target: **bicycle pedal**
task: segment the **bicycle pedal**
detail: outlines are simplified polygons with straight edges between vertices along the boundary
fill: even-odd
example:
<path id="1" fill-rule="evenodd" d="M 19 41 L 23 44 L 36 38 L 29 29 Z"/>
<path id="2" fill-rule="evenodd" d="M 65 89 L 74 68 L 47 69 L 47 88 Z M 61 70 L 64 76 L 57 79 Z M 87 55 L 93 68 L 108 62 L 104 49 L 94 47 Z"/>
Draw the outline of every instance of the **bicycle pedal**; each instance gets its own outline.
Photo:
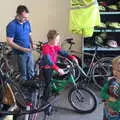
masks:
<path id="1" fill-rule="evenodd" d="M 8 110 L 9 111 L 13 111 L 18 110 L 19 107 L 15 104 L 13 104 L 13 106 L 12 104 Z"/>
<path id="2" fill-rule="evenodd" d="M 18 106 L 15 104 L 14 104 L 10 106 L 8 110 L 9 111 L 16 113 L 18 113 L 20 110 L 19 106 Z"/>

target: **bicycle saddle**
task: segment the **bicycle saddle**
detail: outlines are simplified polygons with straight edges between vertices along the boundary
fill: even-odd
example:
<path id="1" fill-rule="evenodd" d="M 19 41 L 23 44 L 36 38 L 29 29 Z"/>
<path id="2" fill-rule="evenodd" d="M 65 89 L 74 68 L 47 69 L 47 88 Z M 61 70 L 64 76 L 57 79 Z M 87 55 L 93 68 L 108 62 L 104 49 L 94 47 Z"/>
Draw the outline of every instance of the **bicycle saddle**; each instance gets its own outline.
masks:
<path id="1" fill-rule="evenodd" d="M 76 43 L 72 41 L 75 39 L 71 38 L 68 38 L 64 40 L 66 41 L 66 42 L 70 44 L 74 44 Z"/>

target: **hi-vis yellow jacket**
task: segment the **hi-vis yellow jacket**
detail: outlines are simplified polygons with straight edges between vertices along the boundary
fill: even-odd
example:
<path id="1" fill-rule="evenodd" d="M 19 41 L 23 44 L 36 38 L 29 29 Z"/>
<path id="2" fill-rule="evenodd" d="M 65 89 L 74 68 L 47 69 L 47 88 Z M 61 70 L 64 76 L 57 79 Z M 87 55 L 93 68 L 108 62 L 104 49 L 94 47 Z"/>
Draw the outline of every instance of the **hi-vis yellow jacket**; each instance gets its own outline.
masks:
<path id="1" fill-rule="evenodd" d="M 97 1 L 95 0 L 71 0 L 70 16 L 69 21 L 69 27 L 70 31 L 73 31 L 71 32 L 77 34 L 81 34 L 85 37 L 91 37 L 93 35 L 94 27 L 95 26 L 100 26 L 100 15 Z"/>

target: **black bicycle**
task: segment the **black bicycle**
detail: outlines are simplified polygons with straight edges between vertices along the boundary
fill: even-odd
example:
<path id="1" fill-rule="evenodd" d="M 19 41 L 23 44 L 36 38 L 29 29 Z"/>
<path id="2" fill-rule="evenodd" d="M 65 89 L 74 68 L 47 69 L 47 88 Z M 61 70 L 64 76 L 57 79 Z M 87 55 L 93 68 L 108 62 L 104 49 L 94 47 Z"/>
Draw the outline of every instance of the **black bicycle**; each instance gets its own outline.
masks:
<path id="1" fill-rule="evenodd" d="M 16 119 L 17 120 L 33 120 L 34 116 L 34 113 L 37 113 L 46 110 L 53 101 L 50 103 L 43 106 L 40 104 L 39 104 L 41 96 L 41 86 L 40 86 L 41 84 L 39 78 L 40 77 L 35 77 L 31 80 L 28 81 L 24 83 L 24 86 L 22 83 L 22 87 L 16 83 L 12 80 L 11 80 L 9 75 L 5 73 L 4 74 L 0 68 L 0 92 L 1 90 L 0 104 L 1 108 L 0 109 L 0 115 L 14 115 Z M 31 93 L 31 97 L 29 98 L 32 98 L 30 102 L 24 93 L 26 89 Z"/>
<path id="2" fill-rule="evenodd" d="M 111 72 L 112 67 L 112 63 L 111 65 L 112 59 L 115 57 L 106 57 L 108 56 L 101 57 L 97 55 L 98 49 L 98 47 L 100 47 L 99 43 L 95 43 L 96 47 L 95 45 L 94 51 L 93 53 L 87 52 L 81 53 L 78 51 L 72 49 L 72 47 L 75 43 L 73 39 L 74 38 L 69 38 L 64 41 L 68 44 L 69 44 L 68 51 L 69 52 L 75 56 L 78 60 L 80 66 L 81 72 L 79 71 L 77 67 L 76 67 L 75 71 L 76 69 L 76 75 L 79 80 L 80 78 L 80 81 L 84 82 L 86 86 L 86 82 L 88 85 L 92 79 L 93 81 L 98 88 L 102 88 L 100 87 L 103 86 L 106 81 L 108 77 L 112 76 L 112 70 Z M 83 58 L 84 57 L 85 58 L 83 66 L 82 67 L 81 59 L 80 57 L 75 55 L 76 53 L 80 55 L 84 54 Z M 64 44 L 65 46 L 65 43 Z"/>
<path id="3" fill-rule="evenodd" d="M 24 82 L 24 83 L 20 81 L 21 82 L 16 81 L 16 76 L 14 68 L 12 68 L 10 64 L 8 59 L 7 58 L 9 51 L 7 54 L 8 47 L 3 43 L 1 43 L 0 46 L 0 115 L 4 116 L 5 115 L 14 115 L 14 118 L 17 120 L 33 120 L 33 119 L 35 115 L 34 113 L 40 112 L 46 110 L 52 102 L 52 100 L 50 104 L 45 104 L 47 105 L 43 106 L 40 104 L 39 104 L 42 93 L 41 92 L 41 83 L 42 81 L 39 76 L 35 76 L 30 80 Z M 19 75 L 19 73 L 16 74 Z M 29 96 L 28 94 L 29 91 Z"/>

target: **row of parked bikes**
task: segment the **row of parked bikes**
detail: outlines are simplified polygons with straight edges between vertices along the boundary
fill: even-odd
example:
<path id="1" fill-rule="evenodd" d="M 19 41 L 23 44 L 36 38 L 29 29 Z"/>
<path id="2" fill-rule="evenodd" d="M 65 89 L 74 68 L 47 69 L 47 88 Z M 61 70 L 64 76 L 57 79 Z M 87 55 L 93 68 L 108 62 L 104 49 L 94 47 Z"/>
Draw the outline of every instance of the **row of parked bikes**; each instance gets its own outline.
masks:
<path id="1" fill-rule="evenodd" d="M 49 103 L 47 103 L 43 106 L 41 102 L 44 88 L 45 87 L 44 78 L 41 77 L 41 70 L 39 66 L 40 56 L 35 62 L 35 76 L 29 81 L 30 82 L 25 84 L 25 86 L 20 86 L 19 81 L 19 79 L 20 75 L 16 65 L 15 64 L 15 57 L 14 55 L 9 48 L 5 43 L 0 43 L 0 113 L 1 117 L 4 117 L 4 115 L 13 115 L 15 120 L 37 120 L 38 118 L 41 120 L 49 120 L 50 112 L 51 114 L 52 110 L 48 113 L 44 112 L 51 106 L 49 105 L 54 105 L 55 102 L 58 101 L 59 97 L 59 92 L 64 91 L 66 86 L 70 86 L 70 88 L 68 94 L 68 100 L 70 104 L 74 109 L 77 112 L 82 114 L 83 113 L 90 113 L 94 111 L 97 107 L 97 98 L 95 94 L 91 88 L 90 90 L 90 86 L 91 82 L 98 88 L 101 88 L 107 79 L 107 77 L 109 77 L 112 75 L 111 70 L 111 63 L 112 57 L 107 57 L 99 58 L 97 55 L 97 45 L 95 48 L 95 52 L 91 54 L 92 53 L 84 53 L 84 55 L 91 59 L 88 68 L 81 66 L 81 60 L 77 55 L 76 57 L 78 58 L 79 64 L 74 63 L 68 59 L 61 56 L 58 57 L 58 60 L 57 65 L 63 69 L 64 69 L 65 73 L 66 74 L 62 76 L 55 72 L 53 74 L 52 82 L 50 83 L 51 91 L 51 95 Z M 77 51 L 72 50 L 72 45 L 74 45 L 75 44 L 74 39 L 70 38 L 65 40 L 66 43 L 69 44 L 68 52 L 72 53 L 76 53 Z M 26 97 L 24 92 L 26 89 L 30 91 L 32 99 L 32 104 L 26 102 Z M 41 46 L 44 44 L 40 41 L 37 45 L 37 50 L 40 55 L 41 51 Z"/>

